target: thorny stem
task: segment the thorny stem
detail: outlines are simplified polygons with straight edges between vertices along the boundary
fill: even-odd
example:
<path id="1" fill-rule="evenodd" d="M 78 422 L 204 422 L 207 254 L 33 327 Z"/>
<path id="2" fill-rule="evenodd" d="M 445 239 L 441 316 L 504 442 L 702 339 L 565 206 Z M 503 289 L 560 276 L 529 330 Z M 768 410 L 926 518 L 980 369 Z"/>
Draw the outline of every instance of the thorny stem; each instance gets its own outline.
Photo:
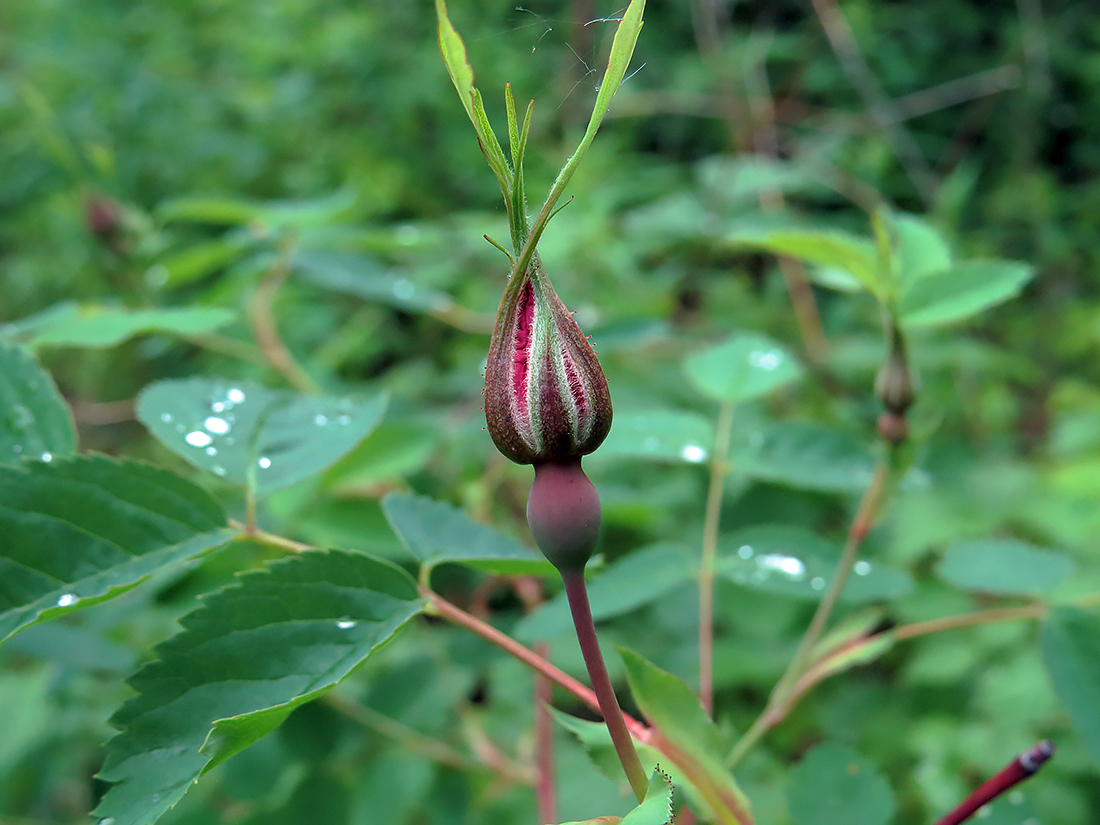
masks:
<path id="1" fill-rule="evenodd" d="M 596 693 L 549 662 L 490 625 L 476 618 L 432 591 L 420 586 L 420 594 L 428 599 L 428 606 L 431 611 L 479 636 L 513 656 L 580 700 L 592 710 L 602 713 Z M 650 729 L 629 715 L 621 713 L 621 717 L 626 727 L 640 742 L 648 743 L 651 737 Z"/>
<path id="2" fill-rule="evenodd" d="M 705 513 L 699 579 L 699 683 L 700 701 L 708 714 L 713 714 L 713 598 L 715 565 L 721 508 L 725 479 L 728 473 L 728 456 L 732 425 L 734 405 L 730 402 L 724 402 L 720 408 L 716 430 L 716 438 L 710 466 L 710 479 Z"/>
<path id="3" fill-rule="evenodd" d="M 287 380 L 295 389 L 307 394 L 320 394 L 320 388 L 294 358 L 279 335 L 272 310 L 275 296 L 291 272 L 288 251 L 284 250 L 276 264 L 266 273 L 248 306 L 248 312 L 254 337 L 268 364 Z"/>
<path id="4" fill-rule="evenodd" d="M 562 577 L 579 643 L 599 705 L 617 754 L 639 804 L 644 801 L 648 786 L 647 778 L 624 720 L 600 650 L 588 599 L 583 570 L 577 571 L 562 571 Z"/>

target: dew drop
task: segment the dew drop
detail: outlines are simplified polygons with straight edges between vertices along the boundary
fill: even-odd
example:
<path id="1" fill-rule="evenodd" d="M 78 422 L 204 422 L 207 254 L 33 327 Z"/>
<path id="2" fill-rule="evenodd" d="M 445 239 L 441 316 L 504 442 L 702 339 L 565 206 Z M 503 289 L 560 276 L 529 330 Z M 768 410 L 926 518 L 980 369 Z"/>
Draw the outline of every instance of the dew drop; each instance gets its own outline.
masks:
<path id="1" fill-rule="evenodd" d="M 78 598 L 75 594 L 67 593 L 58 598 L 57 606 L 61 607 L 65 607 L 73 605 L 78 601 Z"/>
<path id="2" fill-rule="evenodd" d="M 314 424 L 318 426 L 324 426 L 328 424 L 328 417 L 322 414 L 317 414 L 314 418 Z"/>
<path id="3" fill-rule="evenodd" d="M 351 420 L 348 415 L 340 415 L 337 419 L 337 423 L 341 425 L 345 425 L 349 424 Z"/>
<path id="4" fill-rule="evenodd" d="M 147 286 L 154 289 L 158 289 L 164 286 L 167 282 L 169 278 L 169 270 L 163 264 L 157 264 L 148 268 L 144 274 L 144 280 Z"/>
<path id="5" fill-rule="evenodd" d="M 214 473 L 219 476 L 223 476 L 227 473 L 224 467 L 216 465 L 211 468 Z"/>
<path id="6" fill-rule="evenodd" d="M 219 401 L 211 403 L 211 410 L 216 413 L 220 413 L 226 410 L 230 406 L 224 402 Z"/>
<path id="7" fill-rule="evenodd" d="M 706 450 L 701 446 L 694 444 L 688 444 L 683 447 L 680 453 L 682 458 L 687 461 L 693 463 L 699 463 L 704 461 L 707 456 Z"/>
<path id="8" fill-rule="evenodd" d="M 160 416 L 160 420 L 165 423 L 169 423 L 173 421 L 173 416 L 169 413 L 162 413 Z"/>
<path id="9" fill-rule="evenodd" d="M 42 462 L 47 463 L 51 462 L 53 458 L 52 454 L 49 452 L 43 452 L 39 457 Z"/>
<path id="10" fill-rule="evenodd" d="M 217 452 L 216 448 L 212 446 L 208 446 L 204 451 L 206 455 L 211 456 L 216 456 Z"/>
<path id="11" fill-rule="evenodd" d="M 860 560 L 856 562 L 853 569 L 854 569 L 855 574 L 862 576 L 868 575 L 871 571 L 872 567 L 869 562 Z"/>
<path id="12" fill-rule="evenodd" d="M 747 560 L 752 558 L 754 554 L 754 551 L 752 547 L 748 545 L 742 545 L 738 551 L 738 555 L 743 559 Z"/>
<path id="13" fill-rule="evenodd" d="M 782 554 L 770 554 L 757 557 L 756 562 L 761 569 L 781 573 L 795 581 L 801 581 L 805 576 L 805 564 L 798 558 Z"/>
<path id="14" fill-rule="evenodd" d="M 230 428 L 230 424 L 221 417 L 212 416 L 205 419 L 204 424 L 205 429 L 212 433 L 221 435 L 227 433 Z"/>
<path id="15" fill-rule="evenodd" d="M 749 361 L 752 366 L 768 371 L 774 371 L 780 364 L 781 358 L 779 353 L 772 351 L 767 351 L 753 350 L 749 357 Z"/>
<path id="16" fill-rule="evenodd" d="M 185 441 L 189 444 L 196 447 L 205 447 L 211 444 L 213 439 L 208 433 L 196 430 L 189 433 L 185 436 Z"/>
<path id="17" fill-rule="evenodd" d="M 348 616 L 344 616 L 336 622 L 336 626 L 341 629 L 350 629 L 356 627 L 358 623 L 358 621 L 350 619 Z"/>
<path id="18" fill-rule="evenodd" d="M 228 401 L 234 404 L 239 404 L 245 401 L 246 397 L 244 392 L 238 388 L 230 388 L 226 394 Z"/>
<path id="19" fill-rule="evenodd" d="M 815 577 L 810 581 L 811 587 L 815 590 L 820 591 L 825 588 L 825 582 L 824 578 L 820 577 Z"/>
<path id="20" fill-rule="evenodd" d="M 114 817 L 107 817 L 100 820 L 96 825 L 115 825 L 116 821 Z"/>
<path id="21" fill-rule="evenodd" d="M 184 432 L 186 428 L 183 424 L 177 424 L 175 428 L 176 432 L 180 433 Z"/>
<path id="22" fill-rule="evenodd" d="M 271 467 L 271 459 L 265 456 L 258 459 L 257 463 L 260 468 L 266 469 Z"/>

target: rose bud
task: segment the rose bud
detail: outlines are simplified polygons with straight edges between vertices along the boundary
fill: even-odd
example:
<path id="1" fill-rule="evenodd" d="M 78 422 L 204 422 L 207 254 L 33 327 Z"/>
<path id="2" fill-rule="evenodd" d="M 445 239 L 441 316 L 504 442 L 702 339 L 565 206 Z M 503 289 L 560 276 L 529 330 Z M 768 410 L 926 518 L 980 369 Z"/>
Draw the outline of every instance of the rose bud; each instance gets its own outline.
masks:
<path id="1" fill-rule="evenodd" d="M 502 298 L 488 356 L 485 386 L 485 413 L 489 432 L 500 453 L 517 463 L 570 462 L 594 451 L 602 442 L 611 428 L 612 406 L 607 382 L 592 346 L 566 308 L 536 259 L 526 274 L 513 276 Z"/>
<path id="2" fill-rule="evenodd" d="M 906 346 L 902 333 L 897 327 L 893 327 L 890 332 L 889 352 L 886 361 L 876 377 L 875 386 L 876 394 L 888 412 L 903 416 L 915 399 L 917 384 L 910 365 Z"/>

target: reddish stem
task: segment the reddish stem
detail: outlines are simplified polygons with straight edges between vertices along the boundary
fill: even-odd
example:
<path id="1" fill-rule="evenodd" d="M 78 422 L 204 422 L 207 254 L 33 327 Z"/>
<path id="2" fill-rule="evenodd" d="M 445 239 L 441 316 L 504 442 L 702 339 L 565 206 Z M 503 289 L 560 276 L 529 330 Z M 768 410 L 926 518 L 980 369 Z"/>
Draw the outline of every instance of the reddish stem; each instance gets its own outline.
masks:
<path id="1" fill-rule="evenodd" d="M 617 754 L 639 803 L 644 801 L 648 786 L 646 775 L 626 726 L 600 650 L 592 616 L 583 571 L 562 571 L 562 579 L 570 607 L 579 643 L 599 705 Z"/>
<path id="2" fill-rule="evenodd" d="M 1022 753 L 999 772 L 981 785 L 951 812 L 939 820 L 935 825 L 958 825 L 971 817 L 982 807 L 1032 775 L 1054 754 L 1054 744 L 1045 740 L 1037 745 Z"/>
<path id="3" fill-rule="evenodd" d="M 536 672 L 534 679 L 536 758 L 536 792 L 540 822 L 546 825 L 557 822 L 556 797 L 554 762 L 554 733 L 553 720 L 549 711 L 552 700 L 552 685 L 547 677 Z M 545 659 L 549 659 L 549 645 L 545 642 L 539 642 L 534 647 L 535 653 Z"/>

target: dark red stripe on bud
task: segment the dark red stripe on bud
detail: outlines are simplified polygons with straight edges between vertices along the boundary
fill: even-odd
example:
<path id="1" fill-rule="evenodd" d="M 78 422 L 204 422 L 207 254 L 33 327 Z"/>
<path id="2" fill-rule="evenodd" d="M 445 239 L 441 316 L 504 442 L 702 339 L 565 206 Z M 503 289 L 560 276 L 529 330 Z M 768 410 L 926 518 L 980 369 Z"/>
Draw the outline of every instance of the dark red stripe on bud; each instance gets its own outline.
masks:
<path id="1" fill-rule="evenodd" d="M 510 284 L 502 297 L 488 357 L 485 388 L 485 411 L 489 431 L 498 449 L 508 458 L 522 464 L 569 461 L 593 452 L 605 438 L 611 426 L 612 406 L 606 379 L 592 346 L 557 295 L 538 262 L 533 269 Z"/>

